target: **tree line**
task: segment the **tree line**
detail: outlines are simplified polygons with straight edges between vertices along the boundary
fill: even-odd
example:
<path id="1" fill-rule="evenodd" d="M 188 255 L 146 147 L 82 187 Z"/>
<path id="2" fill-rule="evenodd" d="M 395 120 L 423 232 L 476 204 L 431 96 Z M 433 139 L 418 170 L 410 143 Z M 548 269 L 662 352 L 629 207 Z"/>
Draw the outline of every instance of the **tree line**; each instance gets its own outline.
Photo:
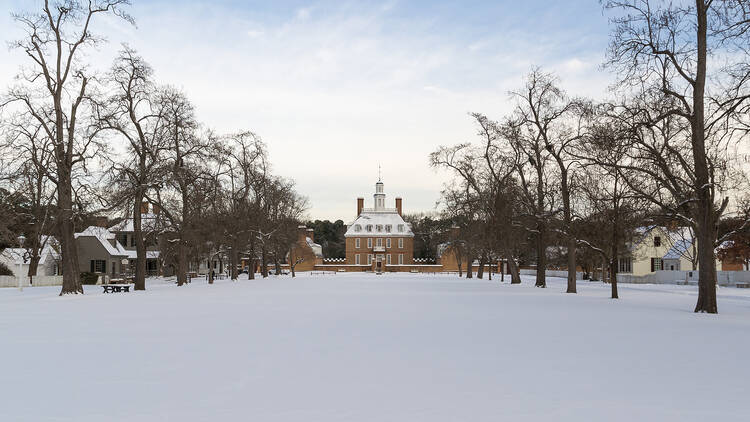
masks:
<path id="1" fill-rule="evenodd" d="M 281 262 L 296 239 L 296 229 L 308 202 L 295 191 L 294 182 L 272 174 L 266 144 L 251 130 L 221 135 L 200 124 L 191 100 L 179 89 L 156 81 L 152 67 L 131 46 L 123 45 L 109 70 L 97 74 L 86 61 L 86 53 L 105 44 L 91 29 L 94 22 L 112 18 L 134 25 L 134 19 L 126 12 L 127 0 L 45 1 L 41 9 L 12 14 L 24 31 L 24 36 L 10 44 L 27 58 L 14 82 L 0 98 L 0 150 L 2 207 L 8 208 L 0 225 L 0 233 L 6 244 L 13 244 L 12 234 L 25 232 L 31 257 L 30 274 L 51 234 L 59 241 L 63 281 L 61 294 L 83 293 L 74 233 L 90 215 L 118 213 L 133 218 L 137 256 L 134 278 L 136 291 L 145 289 L 147 241 L 160 241 L 162 258 L 176 269 L 178 285 L 186 284 L 190 262 L 228 256 L 231 277 L 236 280 L 240 261 L 243 257 L 254 267 L 257 260 L 265 277 L 269 264 Z M 141 212 L 142 203 L 150 203 L 160 211 L 154 221 L 144 222 Z"/>
<path id="2" fill-rule="evenodd" d="M 607 101 L 595 101 L 566 93 L 556 76 L 536 67 L 527 75 L 522 85 L 508 96 L 513 111 L 494 119 L 482 113 L 471 114 L 477 129 L 477 140 L 439 148 L 429 156 L 432 166 L 449 170 L 456 179 L 442 191 L 442 202 L 446 215 L 459 222 L 467 241 L 469 258 L 492 254 L 516 263 L 526 244 L 533 250 L 537 268 L 536 285 L 544 288 L 549 246 L 556 243 L 566 250 L 568 274 L 567 293 L 576 293 L 575 269 L 586 255 L 598 256 L 609 269 L 613 298 L 618 297 L 616 278 L 618 263 L 637 227 L 648 221 L 666 222 L 689 229 L 697 243 L 693 262 L 698 267 L 699 291 L 695 312 L 717 313 L 715 247 L 734 239 L 739 246 L 748 226 L 746 168 L 742 152 L 750 135 L 750 59 L 750 9 L 744 0 L 680 2 L 676 4 L 651 0 L 603 1 L 613 27 L 604 67 L 617 77 Z M 720 234 L 720 222 L 731 211 L 731 224 Z M 517 270 L 511 268 L 515 283 Z"/>

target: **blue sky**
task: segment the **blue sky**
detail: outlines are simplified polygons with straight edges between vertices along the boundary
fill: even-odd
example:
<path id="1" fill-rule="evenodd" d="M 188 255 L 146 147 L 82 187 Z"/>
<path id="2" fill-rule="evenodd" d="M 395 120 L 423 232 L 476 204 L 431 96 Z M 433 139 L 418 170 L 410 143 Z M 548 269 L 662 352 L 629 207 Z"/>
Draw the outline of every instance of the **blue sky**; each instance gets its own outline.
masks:
<path id="1" fill-rule="evenodd" d="M 608 41 L 609 25 L 598 1 L 345 1 L 135 1 L 130 11 L 139 25 L 135 29 L 113 19 L 99 22 L 96 29 L 108 37 L 110 45 L 89 55 L 94 68 L 104 71 L 110 64 L 115 50 L 124 41 L 136 49 L 155 67 L 157 80 L 183 88 L 196 105 L 200 120 L 220 133 L 246 129 L 256 131 L 268 144 L 275 172 L 297 181 L 299 191 L 310 199 L 309 217 L 352 220 L 357 195 L 371 201 L 380 162 L 389 200 L 402 195 L 406 212 L 433 211 L 446 175 L 429 169 L 427 155 L 439 146 L 471 140 L 475 132 L 467 113 L 477 111 L 499 119 L 509 108 L 507 92 L 521 85 L 523 76 L 535 65 L 557 73 L 570 94 L 603 97 L 612 78 L 598 70 Z M 38 0 L 0 2 L 0 39 L 7 41 L 18 36 L 9 12 L 39 4 Z M 0 53 L 0 83 L 7 86 L 23 58 L 18 52 L 5 50 Z"/>

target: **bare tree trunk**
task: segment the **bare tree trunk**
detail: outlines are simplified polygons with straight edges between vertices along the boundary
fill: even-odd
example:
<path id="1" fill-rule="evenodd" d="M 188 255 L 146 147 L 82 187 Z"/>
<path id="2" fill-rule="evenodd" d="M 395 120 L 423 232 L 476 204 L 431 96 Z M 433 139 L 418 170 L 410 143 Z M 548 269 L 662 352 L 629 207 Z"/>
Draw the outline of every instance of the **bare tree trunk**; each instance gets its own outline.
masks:
<path id="1" fill-rule="evenodd" d="M 30 284 L 32 280 L 32 277 L 37 275 L 38 269 L 38 265 L 41 259 L 41 258 L 37 252 L 36 254 L 31 257 L 30 261 L 27 275 L 29 279 Z"/>
<path id="2" fill-rule="evenodd" d="M 253 281 L 255 278 L 256 263 L 255 254 L 254 250 L 251 252 L 253 257 L 249 260 L 248 274 L 248 278 Z"/>
<path id="3" fill-rule="evenodd" d="M 575 239 L 569 234 L 568 241 L 568 256 L 567 263 L 568 267 L 567 284 L 567 288 L 566 293 L 577 293 L 577 289 L 576 282 L 577 284 L 576 275 L 577 266 L 576 261 L 576 252 L 577 244 Z"/>
<path id="4" fill-rule="evenodd" d="M 230 275 L 232 280 L 238 280 L 238 266 L 240 261 L 239 258 L 239 253 L 236 243 L 230 252 Z M 250 268 L 247 272 L 250 273 Z"/>
<path id="5" fill-rule="evenodd" d="M 479 265 L 477 273 L 477 278 L 479 279 L 483 279 L 484 268 L 485 264 L 485 257 L 483 254 L 480 258 Z"/>
<path id="6" fill-rule="evenodd" d="M 519 270 L 514 260 L 511 255 L 507 255 L 510 257 L 508 258 L 507 259 L 508 265 L 508 269 L 511 276 L 511 284 L 521 284 L 520 273 L 519 275 Z M 537 273 L 538 275 L 538 270 Z"/>
<path id="7" fill-rule="evenodd" d="M 143 199 L 142 191 L 139 189 L 134 202 L 133 212 L 134 234 L 136 245 L 136 251 L 137 255 L 136 260 L 136 265 L 134 277 L 134 290 L 145 290 L 146 262 L 146 248 L 142 228 L 142 223 L 141 206 Z"/>
<path id="8" fill-rule="evenodd" d="M 474 258 L 471 256 L 469 256 L 467 264 L 466 277 L 467 279 L 471 279 L 473 275 L 473 264 Z"/>
<path id="9" fill-rule="evenodd" d="M 698 198 L 697 222 L 696 227 L 698 242 L 699 271 L 699 289 L 695 312 L 717 313 L 716 286 L 716 275 L 714 245 L 716 234 L 714 212 L 709 171 L 705 149 L 705 128 L 704 99 L 706 76 L 707 46 L 707 8 L 705 0 L 696 0 L 697 28 L 697 52 L 696 75 L 693 87 L 693 114 L 691 124 L 693 155 L 695 167 L 695 188 Z"/>
<path id="10" fill-rule="evenodd" d="M 267 252 L 264 245 L 262 249 L 261 260 L 261 274 L 263 278 L 267 278 L 268 276 L 268 267 Z"/>
<path id="11" fill-rule="evenodd" d="M 545 232 L 546 230 L 543 223 L 539 222 L 537 226 L 538 230 L 537 237 L 537 257 L 536 280 L 535 287 L 546 288 L 546 251 Z"/>
<path id="12" fill-rule="evenodd" d="M 183 239 L 182 238 L 177 242 L 178 246 L 178 257 L 177 276 L 178 286 L 181 286 L 187 283 L 188 262 L 186 246 Z"/>
<path id="13" fill-rule="evenodd" d="M 60 240 L 63 274 L 63 283 L 60 295 L 67 294 L 74 294 L 83 293 L 83 289 L 80 281 L 80 269 L 78 261 L 78 256 L 74 233 L 73 220 L 72 188 L 70 176 L 66 169 L 58 169 L 59 176 L 58 189 L 59 225 Z"/>

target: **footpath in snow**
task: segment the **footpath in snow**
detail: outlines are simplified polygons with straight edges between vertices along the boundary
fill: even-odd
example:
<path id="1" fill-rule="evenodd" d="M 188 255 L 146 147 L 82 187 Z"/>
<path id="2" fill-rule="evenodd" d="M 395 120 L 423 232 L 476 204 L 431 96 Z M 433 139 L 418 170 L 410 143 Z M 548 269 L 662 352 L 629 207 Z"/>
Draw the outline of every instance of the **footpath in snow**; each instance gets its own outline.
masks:
<path id="1" fill-rule="evenodd" d="M 609 300 L 609 285 L 579 281 L 579 295 L 565 294 L 563 279 L 549 279 L 548 289 L 536 289 L 530 276 L 520 286 L 453 276 L 348 274 L 321 276 L 303 275 L 262 280 L 220 281 L 210 286 L 201 280 L 180 288 L 164 280 L 150 280 L 147 292 L 102 295 L 100 286 L 86 286 L 86 295 L 58 297 L 59 287 L 0 289 L 0 335 L 3 361 L 0 388 L 0 421 L 287 421 L 430 422 L 453 421 L 747 421 L 750 414 L 750 292 L 732 288 L 719 288 L 719 315 L 693 314 L 697 288 L 686 286 L 620 285 L 621 300 Z"/>

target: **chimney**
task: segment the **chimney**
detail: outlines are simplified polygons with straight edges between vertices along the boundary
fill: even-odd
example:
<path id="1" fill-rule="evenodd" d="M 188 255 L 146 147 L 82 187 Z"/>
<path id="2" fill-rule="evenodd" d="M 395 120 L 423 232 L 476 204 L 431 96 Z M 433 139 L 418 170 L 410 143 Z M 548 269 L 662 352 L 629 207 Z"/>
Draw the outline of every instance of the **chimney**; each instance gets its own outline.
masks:
<path id="1" fill-rule="evenodd" d="M 460 233 L 460 229 L 458 226 L 454 226 L 450 228 L 450 236 L 452 240 L 457 240 L 459 237 Z"/>
<path id="2" fill-rule="evenodd" d="M 148 214 L 149 207 L 149 203 L 145 201 L 143 201 L 141 205 L 140 211 L 142 215 L 144 214 Z"/>
<path id="3" fill-rule="evenodd" d="M 396 208 L 399 215 L 402 216 L 402 198 L 398 197 L 395 199 Z"/>
<path id="4" fill-rule="evenodd" d="M 315 241 L 314 236 L 314 229 L 310 228 L 308 228 L 306 232 L 307 236 L 308 237 L 310 238 L 313 243 Z"/>
<path id="5" fill-rule="evenodd" d="M 95 217 L 95 223 L 97 227 L 107 228 L 108 222 L 108 218 L 105 216 L 99 216 Z"/>
<path id="6" fill-rule="evenodd" d="M 158 204 L 152 204 L 152 211 L 154 215 L 159 215 L 160 211 L 160 208 Z"/>
<path id="7" fill-rule="evenodd" d="M 298 228 L 298 233 L 299 241 L 304 242 L 305 242 L 307 227 L 303 225 L 299 225 Z"/>
<path id="8" fill-rule="evenodd" d="M 361 214 L 362 210 L 364 207 L 364 198 L 360 198 L 357 198 L 357 217 Z"/>

